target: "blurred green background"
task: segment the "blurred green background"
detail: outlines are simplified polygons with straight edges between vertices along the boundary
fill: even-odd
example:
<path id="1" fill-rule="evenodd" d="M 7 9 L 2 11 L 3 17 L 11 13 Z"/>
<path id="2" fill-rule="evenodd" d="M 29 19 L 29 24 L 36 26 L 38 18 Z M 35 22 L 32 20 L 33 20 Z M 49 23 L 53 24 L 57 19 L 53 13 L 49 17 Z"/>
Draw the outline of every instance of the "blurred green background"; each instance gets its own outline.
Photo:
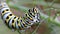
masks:
<path id="1" fill-rule="evenodd" d="M 60 34 L 60 0 L 0 0 L 1 1 L 5 1 L 9 6 L 11 10 L 14 14 L 15 15 L 19 17 L 24 15 L 24 13 L 28 12 L 29 7 L 30 8 L 37 7 L 39 9 L 41 21 L 42 22 L 32 25 L 31 28 L 27 29 L 25 30 L 27 31 L 21 31 L 21 33 L 17 32 L 18 31 L 12 32 L 12 30 L 7 27 L 4 23 L 1 18 L 1 15 L 0 18 L 0 34 Z"/>

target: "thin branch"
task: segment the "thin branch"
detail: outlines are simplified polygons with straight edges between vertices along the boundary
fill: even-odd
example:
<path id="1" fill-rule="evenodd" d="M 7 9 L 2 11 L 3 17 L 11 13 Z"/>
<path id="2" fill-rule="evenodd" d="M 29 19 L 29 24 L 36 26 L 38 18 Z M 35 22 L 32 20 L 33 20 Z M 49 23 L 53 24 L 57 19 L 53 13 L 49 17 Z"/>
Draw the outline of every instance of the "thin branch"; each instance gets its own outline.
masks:
<path id="1" fill-rule="evenodd" d="M 42 22 L 46 20 L 48 18 L 46 18 L 42 20 L 38 25 L 32 34 L 35 34 Z"/>

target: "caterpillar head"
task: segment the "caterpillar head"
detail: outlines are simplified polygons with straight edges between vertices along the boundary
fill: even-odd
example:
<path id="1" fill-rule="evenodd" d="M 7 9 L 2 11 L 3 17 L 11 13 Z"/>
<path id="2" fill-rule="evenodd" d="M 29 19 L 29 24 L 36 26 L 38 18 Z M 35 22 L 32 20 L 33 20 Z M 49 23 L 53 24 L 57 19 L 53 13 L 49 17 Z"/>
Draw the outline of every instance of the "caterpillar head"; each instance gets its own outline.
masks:
<path id="1" fill-rule="evenodd" d="M 7 7 L 9 6 L 4 2 L 1 2 L 0 5 L 0 9 Z"/>
<path id="2" fill-rule="evenodd" d="M 39 13 L 38 8 L 36 7 L 33 8 L 28 10 L 28 13 L 32 13 L 35 14 Z"/>
<path id="3" fill-rule="evenodd" d="M 37 7 L 33 7 L 35 8 L 29 9 L 29 14 L 34 17 L 32 17 L 33 19 L 32 23 L 33 22 L 36 22 L 34 23 L 39 22 L 40 22 L 40 15 L 39 11 Z"/>
<path id="4" fill-rule="evenodd" d="M 34 13 L 38 13 L 38 8 L 36 7 L 34 7 L 33 10 Z"/>

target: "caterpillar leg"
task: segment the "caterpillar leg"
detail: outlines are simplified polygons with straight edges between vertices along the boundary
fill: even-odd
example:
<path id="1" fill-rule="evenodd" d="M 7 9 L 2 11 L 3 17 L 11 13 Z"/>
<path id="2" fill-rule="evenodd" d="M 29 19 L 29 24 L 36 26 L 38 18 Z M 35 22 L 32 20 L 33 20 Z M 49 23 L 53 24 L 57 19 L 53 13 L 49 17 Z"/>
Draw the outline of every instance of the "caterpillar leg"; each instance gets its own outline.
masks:
<path id="1" fill-rule="evenodd" d="M 24 34 L 25 32 L 25 30 L 16 30 L 20 33 L 18 34 Z"/>
<path id="2" fill-rule="evenodd" d="M 12 32 L 16 31 L 14 30 L 16 29 L 12 29 Z"/>

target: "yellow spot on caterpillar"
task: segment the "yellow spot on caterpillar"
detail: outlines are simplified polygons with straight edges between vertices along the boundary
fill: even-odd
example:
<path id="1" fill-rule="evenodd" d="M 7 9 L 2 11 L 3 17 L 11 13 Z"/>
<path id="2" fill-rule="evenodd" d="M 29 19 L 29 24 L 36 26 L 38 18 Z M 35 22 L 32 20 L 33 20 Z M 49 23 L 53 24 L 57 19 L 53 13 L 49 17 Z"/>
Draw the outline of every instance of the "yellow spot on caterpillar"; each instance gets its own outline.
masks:
<path id="1" fill-rule="evenodd" d="M 38 13 L 38 12 L 37 9 L 38 11 L 37 7 L 34 7 L 34 13 Z"/>
<path id="2" fill-rule="evenodd" d="M 19 21 L 18 25 L 21 31 L 22 30 L 24 29 L 22 28 L 20 22 Z"/>
<path id="3" fill-rule="evenodd" d="M 19 26 L 21 26 L 19 21 L 18 25 Z M 21 17 L 18 19 L 18 22 L 21 18 Z"/>
<path id="4" fill-rule="evenodd" d="M 35 8 L 35 13 L 37 13 L 37 10 Z"/>
<path id="5" fill-rule="evenodd" d="M 13 23 L 12 24 L 15 28 L 15 23 Z"/>
<path id="6" fill-rule="evenodd" d="M 8 20 L 6 20 L 7 25 L 8 24 Z"/>
<path id="7" fill-rule="evenodd" d="M 19 22 L 18 24 L 20 26 L 21 26 Z"/>
<path id="8" fill-rule="evenodd" d="M 32 20 L 31 16 L 30 19 L 31 20 Z"/>
<path id="9" fill-rule="evenodd" d="M 22 22 L 25 27 L 28 26 L 23 22 Z"/>
<path id="10" fill-rule="evenodd" d="M 20 18 L 21 20 L 21 17 Z"/>
<path id="11" fill-rule="evenodd" d="M 34 16 L 34 13 L 31 14 Z"/>

